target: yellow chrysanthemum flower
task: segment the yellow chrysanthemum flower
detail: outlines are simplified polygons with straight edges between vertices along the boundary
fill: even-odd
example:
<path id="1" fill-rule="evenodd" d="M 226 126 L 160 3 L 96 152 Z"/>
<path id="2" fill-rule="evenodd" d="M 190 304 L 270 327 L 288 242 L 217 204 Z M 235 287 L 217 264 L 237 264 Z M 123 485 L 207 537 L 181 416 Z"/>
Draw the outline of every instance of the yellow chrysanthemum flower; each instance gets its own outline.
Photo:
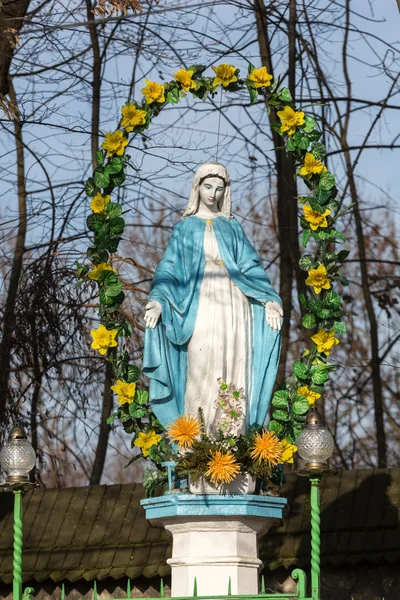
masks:
<path id="1" fill-rule="evenodd" d="M 192 446 L 196 438 L 200 434 L 201 428 L 201 424 L 198 419 L 191 415 L 184 415 L 177 418 L 168 428 L 169 437 L 180 446 L 184 448 L 188 448 Z"/>
<path id="2" fill-rule="evenodd" d="M 294 134 L 298 126 L 303 125 L 305 121 L 304 117 L 306 113 L 299 111 L 297 112 L 289 106 L 285 106 L 285 107 L 282 111 L 278 111 L 277 114 L 280 119 L 282 123 L 281 128 L 282 133 L 287 132 L 289 136 Z"/>
<path id="3" fill-rule="evenodd" d="M 124 137 L 123 132 L 119 129 L 112 133 L 110 132 L 106 133 L 106 139 L 102 144 L 102 148 L 107 151 L 107 156 L 110 157 L 114 155 L 122 156 L 128 143 L 128 139 Z"/>
<path id="4" fill-rule="evenodd" d="M 100 214 L 104 214 L 105 212 L 105 207 L 110 201 L 111 196 L 109 195 L 103 196 L 99 191 L 93 198 L 91 201 L 90 205 L 90 209 L 95 213 Z"/>
<path id="5" fill-rule="evenodd" d="M 121 112 L 123 117 L 121 121 L 121 126 L 125 128 L 129 134 L 135 127 L 145 125 L 146 121 L 147 112 L 144 110 L 138 109 L 134 103 L 130 103 L 121 107 Z"/>
<path id="6" fill-rule="evenodd" d="M 128 383 L 121 380 L 117 380 L 116 384 L 113 386 L 111 386 L 111 390 L 112 390 L 117 394 L 118 398 L 118 404 L 132 403 L 135 395 L 136 389 L 136 383 L 132 382 Z"/>
<path id="7" fill-rule="evenodd" d="M 264 430 L 261 434 L 257 433 L 254 440 L 254 446 L 250 454 L 252 459 L 258 461 L 265 461 L 271 466 L 279 464 L 283 449 L 280 441 L 272 431 L 265 432 Z"/>
<path id="8" fill-rule="evenodd" d="M 282 440 L 281 445 L 282 443 L 283 450 L 282 455 L 280 461 L 282 463 L 292 463 L 294 462 L 293 455 L 297 450 L 297 446 L 288 442 L 287 440 Z"/>
<path id="9" fill-rule="evenodd" d="M 305 397 L 308 401 L 311 406 L 315 405 L 316 400 L 320 398 L 321 396 L 322 395 L 309 389 L 308 386 L 302 386 L 297 389 L 297 394 L 298 394 Z"/>
<path id="10" fill-rule="evenodd" d="M 327 271 L 325 265 L 320 265 L 315 269 L 310 269 L 308 272 L 308 277 L 305 281 L 306 284 L 313 287 L 316 294 L 320 293 L 322 289 L 331 289 L 331 284 L 329 279 L 327 276 Z"/>
<path id="11" fill-rule="evenodd" d="M 216 485 L 221 484 L 229 483 L 234 480 L 237 475 L 240 471 L 240 467 L 237 462 L 233 454 L 229 451 L 225 453 L 217 450 L 208 464 L 209 469 L 205 474 L 205 476 L 210 478 L 211 482 Z"/>
<path id="12" fill-rule="evenodd" d="M 306 204 L 303 208 L 305 219 L 310 225 L 310 227 L 313 231 L 317 231 L 318 227 L 324 228 L 328 227 L 328 223 L 326 217 L 332 213 L 329 209 L 325 209 L 324 213 L 320 213 L 312 209 L 311 206 Z"/>
<path id="13" fill-rule="evenodd" d="M 257 69 L 257 68 L 253 69 L 252 73 L 249 75 L 248 80 L 253 82 L 254 88 L 267 87 L 271 85 L 271 80 L 274 78 L 268 72 L 265 66 L 262 67 Z"/>
<path id="14" fill-rule="evenodd" d="M 148 105 L 155 102 L 161 103 L 165 102 L 165 89 L 163 84 L 161 84 L 147 80 L 145 80 L 146 86 L 141 91 L 145 98 Z"/>
<path id="15" fill-rule="evenodd" d="M 317 160 L 313 154 L 309 152 L 306 152 L 304 163 L 303 167 L 300 168 L 299 173 L 301 176 L 305 176 L 309 179 L 315 174 L 319 174 L 328 171 L 326 167 L 322 162 Z"/>
<path id="16" fill-rule="evenodd" d="M 134 446 L 141 448 L 143 454 L 146 458 L 149 454 L 150 448 L 154 445 L 158 445 L 162 438 L 162 435 L 158 434 L 153 430 L 149 430 L 147 433 L 140 432 L 134 442 Z"/>
<path id="17" fill-rule="evenodd" d="M 327 331 L 324 329 L 320 329 L 317 334 L 311 337 L 312 341 L 317 345 L 317 352 L 324 353 L 327 357 L 330 353 L 331 349 L 339 343 L 338 339 L 334 337 L 334 331 Z"/>
<path id="18" fill-rule="evenodd" d="M 97 330 L 93 329 L 91 332 L 93 339 L 91 346 L 92 349 L 97 349 L 101 355 L 105 355 L 109 348 L 117 346 L 116 336 L 118 332 L 118 329 L 108 330 L 104 325 L 100 325 Z"/>
<path id="19" fill-rule="evenodd" d="M 196 82 L 192 79 L 194 71 L 181 68 L 174 74 L 174 78 L 177 82 L 181 84 L 182 89 L 186 92 L 196 87 Z"/>
<path id="20" fill-rule="evenodd" d="M 92 280 L 97 281 L 99 277 L 100 274 L 105 271 L 111 271 L 115 273 L 117 272 L 112 266 L 107 263 L 100 263 L 93 268 L 93 270 L 88 273 L 88 278 Z"/>
<path id="21" fill-rule="evenodd" d="M 235 66 L 224 63 L 216 67 L 213 66 L 212 68 L 216 76 L 213 81 L 213 86 L 215 87 L 221 83 L 226 88 L 230 83 L 237 82 L 237 77 L 235 74 L 237 70 Z"/>

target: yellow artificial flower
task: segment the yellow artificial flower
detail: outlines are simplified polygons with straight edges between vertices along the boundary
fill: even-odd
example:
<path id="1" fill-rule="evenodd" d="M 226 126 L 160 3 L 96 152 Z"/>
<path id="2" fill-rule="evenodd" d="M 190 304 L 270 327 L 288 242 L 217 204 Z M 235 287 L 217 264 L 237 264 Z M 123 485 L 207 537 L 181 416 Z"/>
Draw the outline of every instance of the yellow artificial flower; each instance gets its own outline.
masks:
<path id="1" fill-rule="evenodd" d="M 128 143 L 128 139 L 124 137 L 123 132 L 119 129 L 112 133 L 110 132 L 106 133 L 106 139 L 102 144 L 102 148 L 107 151 L 107 156 L 110 157 L 114 155 L 122 156 Z"/>
<path id="2" fill-rule="evenodd" d="M 162 438 L 161 434 L 157 434 L 154 430 L 149 430 L 147 433 L 140 432 L 134 442 L 134 446 L 141 448 L 143 456 L 148 457 L 150 448 L 154 445 L 158 445 Z"/>
<path id="3" fill-rule="evenodd" d="M 90 205 L 90 209 L 95 213 L 100 214 L 104 214 L 105 212 L 105 207 L 110 201 L 111 196 L 109 195 L 103 196 L 99 191 L 93 198 L 91 201 Z"/>
<path id="4" fill-rule="evenodd" d="M 159 83 L 150 81 L 146 79 L 145 81 L 146 85 L 141 91 L 145 98 L 148 105 L 155 102 L 161 103 L 165 102 L 165 90 L 164 85 Z"/>
<path id="5" fill-rule="evenodd" d="M 319 353 L 323 353 L 327 356 L 329 355 L 331 350 L 333 346 L 339 344 L 339 340 L 334 337 L 334 331 L 327 331 L 324 329 L 320 329 L 317 334 L 311 337 L 312 341 L 317 345 L 317 350 Z"/>
<path id="6" fill-rule="evenodd" d="M 327 271 L 325 265 L 320 265 L 315 269 L 310 269 L 308 272 L 308 277 L 305 281 L 306 285 L 313 286 L 315 294 L 319 294 L 322 289 L 331 289 L 331 284 L 329 279 L 327 276 Z"/>
<path id="7" fill-rule="evenodd" d="M 237 82 L 237 77 L 235 74 L 236 70 L 237 70 L 235 66 L 224 63 L 216 67 L 213 66 L 212 68 L 216 76 L 213 82 L 213 86 L 215 87 L 221 83 L 226 88 L 230 83 Z"/>
<path id="8" fill-rule="evenodd" d="M 266 432 L 264 430 L 261 434 L 257 433 L 254 439 L 254 446 L 250 454 L 252 459 L 258 461 L 265 461 L 271 466 L 279 464 L 283 449 L 281 443 L 274 433 L 270 431 Z"/>
<path id="9" fill-rule="evenodd" d="M 289 106 L 285 106 L 285 107 L 282 111 L 278 111 L 277 114 L 280 119 L 282 123 L 281 128 L 282 133 L 287 132 L 289 136 L 294 134 L 298 126 L 303 125 L 305 121 L 304 117 L 305 113 L 300 111 L 296 112 L 294 109 Z"/>
<path id="10" fill-rule="evenodd" d="M 319 174 L 328 171 L 326 167 L 322 162 L 317 160 L 313 154 L 309 152 L 306 152 L 304 163 L 303 167 L 299 170 L 299 174 L 308 178 L 309 179 L 315 174 Z"/>
<path id="11" fill-rule="evenodd" d="M 88 273 L 88 277 L 92 280 L 97 281 L 99 277 L 100 274 L 105 271 L 111 271 L 115 273 L 117 272 L 112 266 L 107 263 L 100 263 L 93 268 L 93 270 Z"/>
<path id="12" fill-rule="evenodd" d="M 257 69 L 257 68 L 253 69 L 252 73 L 249 75 L 248 80 L 253 82 L 254 88 L 267 87 L 271 85 L 271 80 L 274 78 L 268 72 L 265 66 L 262 67 Z"/>
<path id="13" fill-rule="evenodd" d="M 317 231 L 318 227 L 324 228 L 328 227 L 328 223 L 326 217 L 332 213 L 329 209 L 325 209 L 324 213 L 320 213 L 312 209 L 311 206 L 306 204 L 303 208 L 305 219 L 310 225 L 310 227 L 313 231 Z"/>
<path id="14" fill-rule="evenodd" d="M 168 428 L 169 437 L 180 446 L 184 448 L 188 448 L 192 446 L 196 438 L 199 434 L 201 430 L 201 424 L 198 419 L 191 415 L 185 415 L 177 418 Z"/>
<path id="15" fill-rule="evenodd" d="M 229 483 L 234 480 L 237 475 L 240 471 L 240 467 L 237 462 L 233 454 L 229 451 L 225 453 L 217 450 L 212 458 L 208 463 L 209 470 L 205 474 L 205 476 L 210 478 L 211 482 L 216 485 L 220 484 Z"/>
<path id="16" fill-rule="evenodd" d="M 196 87 L 196 82 L 192 79 L 194 71 L 181 68 L 174 74 L 174 78 L 177 82 L 181 84 L 182 89 L 186 92 Z"/>
<path id="17" fill-rule="evenodd" d="M 138 109 L 135 103 L 130 103 L 121 107 L 121 112 L 123 117 L 121 122 L 121 126 L 125 128 L 129 134 L 135 127 L 145 125 L 146 121 L 147 112 L 144 110 Z"/>
<path id="18" fill-rule="evenodd" d="M 281 463 L 292 463 L 294 462 L 293 455 L 297 450 L 297 446 L 288 442 L 287 440 L 282 440 L 283 452 L 281 456 Z"/>
<path id="19" fill-rule="evenodd" d="M 297 394 L 298 394 L 306 398 L 311 406 L 315 405 L 316 400 L 320 398 L 321 394 L 318 393 L 310 390 L 307 386 L 302 386 L 297 389 Z"/>
<path id="20" fill-rule="evenodd" d="M 136 389 L 136 383 L 133 382 L 129 383 L 121 380 L 117 380 L 116 384 L 113 386 L 111 386 L 111 390 L 113 390 L 118 396 L 118 404 L 132 403 L 135 395 Z"/>
<path id="21" fill-rule="evenodd" d="M 100 325 L 97 330 L 94 329 L 90 331 L 93 339 L 91 346 L 92 349 L 97 349 L 101 355 L 105 355 L 109 348 L 117 346 L 117 340 L 115 339 L 118 332 L 118 329 L 108 330 L 104 325 Z"/>

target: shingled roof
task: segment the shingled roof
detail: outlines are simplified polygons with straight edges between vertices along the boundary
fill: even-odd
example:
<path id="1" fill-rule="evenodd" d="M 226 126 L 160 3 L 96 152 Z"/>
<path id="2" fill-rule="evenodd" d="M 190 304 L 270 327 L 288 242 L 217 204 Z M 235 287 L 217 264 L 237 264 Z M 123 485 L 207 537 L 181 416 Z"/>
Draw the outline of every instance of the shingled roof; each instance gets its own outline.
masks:
<path id="1" fill-rule="evenodd" d="M 165 530 L 150 527 L 139 504 L 145 492 L 140 484 L 50 489 L 37 489 L 24 495 L 24 555 L 23 562 L 24 580 L 37 580 L 70 581 L 128 577 L 132 579 L 142 576 L 149 578 L 166 575 L 170 572 L 165 560 L 171 555 L 171 541 Z M 322 485 L 322 562 L 333 564 L 388 561 L 392 563 L 400 560 L 400 469 L 346 471 L 325 478 Z M 260 555 L 266 566 L 273 569 L 279 566 L 305 565 L 310 559 L 309 482 L 290 474 L 282 492 L 289 499 L 290 507 L 284 524 L 271 530 L 261 541 Z M 4 492 L 0 497 L 0 580 L 8 584 L 12 579 L 12 495 Z"/>

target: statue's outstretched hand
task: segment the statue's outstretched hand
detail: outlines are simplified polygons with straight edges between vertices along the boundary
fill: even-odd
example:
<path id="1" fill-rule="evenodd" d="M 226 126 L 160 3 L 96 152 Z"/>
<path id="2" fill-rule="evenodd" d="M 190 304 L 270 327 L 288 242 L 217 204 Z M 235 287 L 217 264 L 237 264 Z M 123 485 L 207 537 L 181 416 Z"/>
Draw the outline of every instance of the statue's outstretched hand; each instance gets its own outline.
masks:
<path id="1" fill-rule="evenodd" d="M 145 312 L 144 319 L 145 323 L 148 328 L 155 328 L 158 321 L 162 312 L 162 306 L 158 301 L 154 300 L 150 300 L 145 308 Z"/>
<path id="2" fill-rule="evenodd" d="M 281 320 L 283 316 L 283 312 L 282 308 L 278 302 L 270 301 L 265 303 L 266 320 L 268 324 L 272 329 L 279 330 L 281 329 Z"/>

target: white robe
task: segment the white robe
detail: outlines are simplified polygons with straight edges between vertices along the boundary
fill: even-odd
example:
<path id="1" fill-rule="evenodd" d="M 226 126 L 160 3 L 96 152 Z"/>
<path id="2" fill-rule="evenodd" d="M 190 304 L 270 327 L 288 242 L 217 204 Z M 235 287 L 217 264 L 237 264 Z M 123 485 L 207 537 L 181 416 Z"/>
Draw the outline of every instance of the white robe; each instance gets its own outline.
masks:
<path id="1" fill-rule="evenodd" d="M 239 388 L 244 387 L 247 403 L 249 403 L 251 397 L 252 329 L 252 308 L 249 300 L 239 289 L 231 279 L 222 262 L 211 220 L 208 220 L 204 235 L 205 270 L 200 292 L 199 306 L 194 330 L 187 349 L 187 374 L 185 400 L 185 414 L 197 415 L 200 406 L 203 410 L 208 432 L 215 433 L 218 427 L 219 410 L 214 405 L 219 389 L 218 378 Z M 245 427 L 245 422 L 238 432 L 243 434 Z"/>

